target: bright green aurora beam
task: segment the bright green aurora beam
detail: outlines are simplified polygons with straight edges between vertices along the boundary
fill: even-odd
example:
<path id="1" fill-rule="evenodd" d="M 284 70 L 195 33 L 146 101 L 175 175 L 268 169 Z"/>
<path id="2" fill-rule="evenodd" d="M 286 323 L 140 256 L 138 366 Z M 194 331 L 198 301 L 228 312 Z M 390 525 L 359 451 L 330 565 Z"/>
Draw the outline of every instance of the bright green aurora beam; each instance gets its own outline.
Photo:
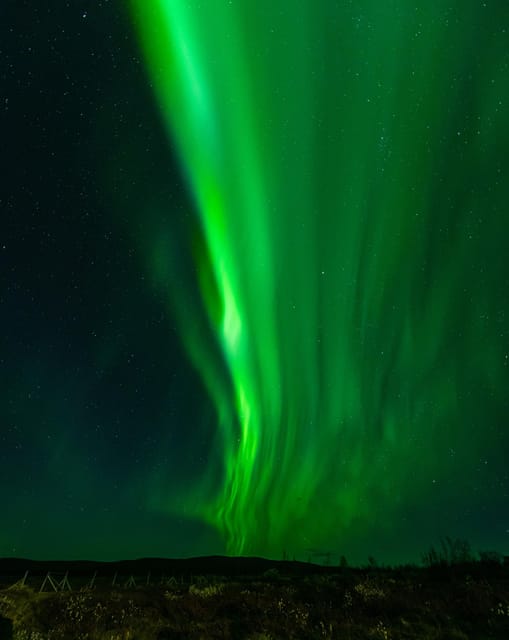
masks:
<path id="1" fill-rule="evenodd" d="M 207 256 L 197 257 L 202 298 L 230 378 L 230 387 L 218 383 L 216 353 L 184 322 L 181 334 L 217 408 L 222 471 L 220 484 L 207 482 L 195 493 L 195 513 L 223 532 L 230 552 L 280 556 L 284 548 L 296 553 L 336 542 L 337 548 L 376 530 L 396 531 L 417 505 L 439 500 L 475 507 L 469 468 L 489 446 L 494 436 L 483 424 L 495 423 L 507 386 L 507 338 L 493 325 L 507 287 L 502 277 L 507 189 L 500 175 L 503 121 L 499 103 L 506 60 L 502 30 L 497 40 L 482 3 L 457 0 L 409 3 L 405 0 L 314 1 L 250 0 L 133 0 L 133 11 L 154 89 L 171 139 L 176 144 L 202 226 Z"/>

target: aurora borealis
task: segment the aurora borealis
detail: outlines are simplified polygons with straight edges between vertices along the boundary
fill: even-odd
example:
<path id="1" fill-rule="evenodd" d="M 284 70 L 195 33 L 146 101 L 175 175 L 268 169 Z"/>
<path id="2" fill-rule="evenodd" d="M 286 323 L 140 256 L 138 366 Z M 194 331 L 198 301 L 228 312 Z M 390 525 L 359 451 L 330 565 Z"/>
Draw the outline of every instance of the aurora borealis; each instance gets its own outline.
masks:
<path id="1" fill-rule="evenodd" d="M 75 87 L 75 111 L 49 90 L 43 118 L 47 130 L 60 131 L 59 110 L 73 132 L 87 113 L 88 124 L 71 149 L 63 134 L 28 152 L 45 177 L 65 174 L 69 179 L 48 181 L 67 199 L 60 209 L 46 196 L 44 224 L 27 212 L 25 175 L 12 169 L 18 189 L 4 253 L 17 246 L 2 263 L 5 349 L 2 400 L 5 429 L 0 487 L 7 496 L 18 460 L 38 468 L 41 490 L 24 488 L 10 508 L 0 555 L 12 555 L 21 515 L 33 505 L 52 502 L 46 539 L 32 543 L 26 534 L 22 554 L 59 554 L 50 532 L 66 526 L 79 554 L 97 557 L 215 553 L 307 558 L 310 548 L 342 553 L 359 562 L 371 554 L 391 562 L 413 559 L 441 534 L 469 538 L 475 547 L 509 550 L 509 396 L 509 167 L 509 7 L 497 2 L 374 0 L 289 3 L 265 0 L 132 0 L 129 10 L 102 2 L 67 17 L 71 25 L 87 22 L 94 67 L 83 67 Z M 35 252 L 26 241 L 27 229 L 36 229 L 34 243 L 42 261 L 41 315 L 30 313 L 31 270 L 22 266 Z M 115 548 L 114 537 L 86 542 L 92 530 L 135 529 Z M 69 73 L 82 54 L 68 47 L 69 67 L 48 57 L 48 68 Z M 88 516 L 79 533 L 61 514 L 77 512 L 85 502 Z M 61 260 L 41 249 L 46 233 L 54 238 Z M 53 487 L 56 467 L 67 479 L 66 497 Z M 54 153 L 62 164 L 41 168 L 41 158 Z M 78 213 L 68 213 L 73 201 L 86 201 Z M 20 360 L 16 342 L 32 345 Z M 36 393 L 37 409 L 28 409 L 27 395 Z M 50 193 L 47 178 L 31 188 Z M 27 310 L 20 328 L 20 295 Z M 79 330 L 68 329 L 75 316 Z"/>

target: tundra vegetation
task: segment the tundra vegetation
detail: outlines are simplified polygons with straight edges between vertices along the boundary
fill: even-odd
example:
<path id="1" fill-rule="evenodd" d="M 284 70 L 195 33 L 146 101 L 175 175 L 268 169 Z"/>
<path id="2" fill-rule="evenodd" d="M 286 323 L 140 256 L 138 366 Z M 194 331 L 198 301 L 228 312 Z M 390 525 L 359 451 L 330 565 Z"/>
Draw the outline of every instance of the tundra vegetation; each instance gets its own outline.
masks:
<path id="1" fill-rule="evenodd" d="M 343 555 L 336 566 L 322 566 L 285 560 L 258 575 L 161 577 L 148 584 L 139 578 L 134 586 L 123 578 L 114 583 L 99 576 L 92 586 L 71 581 L 73 591 L 39 592 L 41 581 L 34 578 L 0 589 L 0 615 L 12 625 L 12 631 L 3 631 L 2 640 L 57 640 L 292 640 L 362 640 L 507 640 L 509 636 L 509 567 L 500 554 L 486 550 L 475 555 L 466 542 L 445 537 L 439 544 L 422 555 L 422 566 L 410 565 L 391 567 L 382 566 L 371 557 L 364 567 L 350 567 Z"/>

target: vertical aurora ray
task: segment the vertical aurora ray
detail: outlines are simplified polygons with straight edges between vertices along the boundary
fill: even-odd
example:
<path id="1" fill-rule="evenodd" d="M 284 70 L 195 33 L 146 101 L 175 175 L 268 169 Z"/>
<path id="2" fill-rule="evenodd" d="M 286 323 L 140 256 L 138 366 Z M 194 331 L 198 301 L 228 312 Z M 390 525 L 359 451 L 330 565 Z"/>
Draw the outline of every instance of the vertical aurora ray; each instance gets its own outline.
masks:
<path id="1" fill-rule="evenodd" d="M 339 545 L 370 529 L 391 528 L 407 506 L 426 498 L 433 481 L 447 481 L 451 473 L 450 449 L 467 466 L 485 435 L 476 421 L 479 401 L 494 421 L 507 386 L 506 337 L 482 320 L 499 314 L 500 298 L 507 295 L 499 256 L 507 249 L 499 231 L 508 190 L 482 169 L 487 161 L 500 164 L 500 130 L 491 78 L 501 83 L 505 59 L 477 3 L 439 1 L 415 7 L 402 0 L 335 3 L 210 0 L 132 0 L 150 75 L 170 136 L 176 142 L 202 225 L 214 278 L 200 277 L 202 296 L 231 378 L 232 394 L 215 384 L 212 356 L 184 326 L 182 334 L 217 406 L 224 458 L 224 477 L 217 496 L 204 495 L 197 512 L 225 532 L 230 552 L 279 555 L 284 547 L 299 551 L 335 540 Z M 468 483 L 456 480 L 447 490 L 465 495 Z M 481 53 L 469 53 L 474 38 Z"/>

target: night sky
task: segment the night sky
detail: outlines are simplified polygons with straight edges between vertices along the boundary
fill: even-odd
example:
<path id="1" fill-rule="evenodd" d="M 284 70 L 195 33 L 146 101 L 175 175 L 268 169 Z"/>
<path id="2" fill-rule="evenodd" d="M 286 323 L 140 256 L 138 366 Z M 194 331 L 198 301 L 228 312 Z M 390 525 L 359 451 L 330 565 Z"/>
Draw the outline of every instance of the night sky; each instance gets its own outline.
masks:
<path id="1" fill-rule="evenodd" d="M 0 557 L 116 559 L 152 556 L 177 557 L 216 554 L 309 557 L 311 548 L 362 563 L 370 554 L 382 562 L 414 561 L 443 535 L 468 539 L 475 549 L 509 550 L 509 4 L 500 0 L 384 0 L 335 1 L 226 0 L 3 1 L 0 6 L 0 114 L 2 166 L 0 184 Z"/>

